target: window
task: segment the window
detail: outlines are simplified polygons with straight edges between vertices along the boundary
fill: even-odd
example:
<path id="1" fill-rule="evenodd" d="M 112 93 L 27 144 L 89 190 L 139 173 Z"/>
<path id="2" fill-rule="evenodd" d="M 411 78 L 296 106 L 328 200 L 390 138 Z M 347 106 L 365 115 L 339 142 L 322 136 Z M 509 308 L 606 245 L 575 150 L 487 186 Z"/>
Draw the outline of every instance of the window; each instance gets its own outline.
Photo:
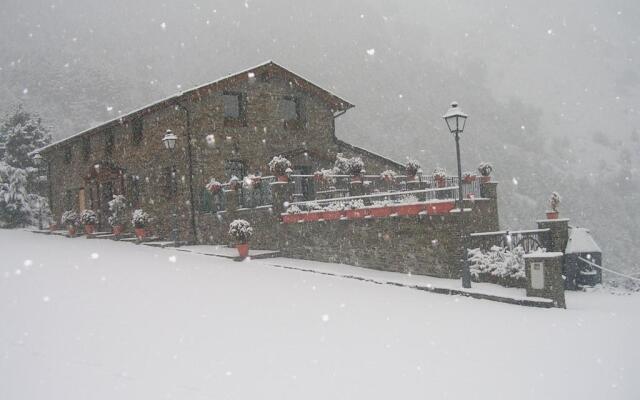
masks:
<path id="1" fill-rule="evenodd" d="M 224 165 L 224 169 L 227 180 L 231 179 L 231 177 L 235 176 L 241 180 L 246 176 L 246 165 L 243 161 L 239 160 L 225 160 Z"/>
<path id="2" fill-rule="evenodd" d="M 111 157 L 113 153 L 113 149 L 115 144 L 115 135 L 112 129 L 108 129 L 106 132 L 105 137 L 105 156 L 107 157 Z"/>
<path id="3" fill-rule="evenodd" d="M 299 99 L 294 97 L 288 96 L 281 98 L 278 104 L 278 114 L 281 120 L 283 121 L 285 128 L 295 129 L 299 129 L 302 127 L 301 114 L 301 108 Z"/>
<path id="4" fill-rule="evenodd" d="M 134 145 L 138 145 L 142 142 L 143 136 L 143 122 L 142 118 L 138 118 L 138 119 L 133 120 L 131 124 L 132 130 L 132 137 L 133 143 Z"/>
<path id="5" fill-rule="evenodd" d="M 71 146 L 67 146 L 65 149 L 64 156 L 64 161 L 66 164 L 70 164 L 72 160 L 72 148 Z"/>
<path id="6" fill-rule="evenodd" d="M 245 106 L 244 101 L 245 97 L 243 94 L 235 92 L 224 92 L 223 97 L 224 116 L 225 126 L 244 126 L 245 120 Z"/>
<path id="7" fill-rule="evenodd" d="M 91 149 L 90 137 L 84 137 L 82 140 L 82 149 L 83 161 L 88 161 L 90 157 Z"/>
<path id="8" fill-rule="evenodd" d="M 285 97 L 280 100 L 279 104 L 279 108 L 280 118 L 284 121 L 298 120 L 300 118 L 299 107 L 299 103 L 297 98 L 291 97 Z"/>

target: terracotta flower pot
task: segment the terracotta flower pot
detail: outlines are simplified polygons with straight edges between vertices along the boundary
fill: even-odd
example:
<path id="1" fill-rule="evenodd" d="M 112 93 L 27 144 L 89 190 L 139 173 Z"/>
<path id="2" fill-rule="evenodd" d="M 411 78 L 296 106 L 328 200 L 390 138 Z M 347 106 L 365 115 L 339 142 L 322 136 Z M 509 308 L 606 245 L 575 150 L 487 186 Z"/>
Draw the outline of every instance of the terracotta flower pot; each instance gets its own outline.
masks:
<path id="1" fill-rule="evenodd" d="M 355 176 L 351 176 L 351 182 L 354 183 L 362 183 L 362 179 L 361 176 L 357 175 Z"/>
<path id="2" fill-rule="evenodd" d="M 446 187 L 446 180 L 443 178 L 435 178 L 436 185 L 438 188 L 442 188 Z"/>
<path id="3" fill-rule="evenodd" d="M 289 177 L 285 175 L 280 175 L 282 176 L 278 176 L 277 179 L 278 182 L 289 182 Z"/>
<path id="4" fill-rule="evenodd" d="M 70 225 L 69 224 L 68 229 L 69 236 L 75 236 L 76 232 L 76 227 L 72 225 Z"/>
<path id="5" fill-rule="evenodd" d="M 240 258 L 244 259 L 248 257 L 249 251 L 249 247 L 248 243 L 244 243 L 242 244 L 237 244 L 236 247 L 237 251 L 238 251 Z"/>
<path id="6" fill-rule="evenodd" d="M 112 227 L 112 233 L 117 236 L 121 235 L 123 231 L 123 225 L 116 225 Z"/>
<path id="7" fill-rule="evenodd" d="M 85 234 L 89 235 L 93 234 L 95 230 L 95 225 L 93 224 L 88 224 L 84 225 Z"/>
<path id="8" fill-rule="evenodd" d="M 140 240 L 144 239 L 145 235 L 145 228 L 143 227 L 139 227 L 141 228 L 136 227 L 135 230 L 136 237 Z"/>
<path id="9" fill-rule="evenodd" d="M 482 183 L 486 183 L 490 182 L 491 178 L 490 176 L 481 176 L 480 178 L 480 182 Z"/>
<path id="10" fill-rule="evenodd" d="M 557 211 L 547 211 L 546 214 L 547 219 L 551 220 L 552 219 L 558 219 L 559 215 L 559 212 Z"/>
<path id="11" fill-rule="evenodd" d="M 470 184 L 476 180 L 476 176 L 475 175 L 473 176 L 469 176 L 463 177 L 463 182 L 466 184 Z"/>

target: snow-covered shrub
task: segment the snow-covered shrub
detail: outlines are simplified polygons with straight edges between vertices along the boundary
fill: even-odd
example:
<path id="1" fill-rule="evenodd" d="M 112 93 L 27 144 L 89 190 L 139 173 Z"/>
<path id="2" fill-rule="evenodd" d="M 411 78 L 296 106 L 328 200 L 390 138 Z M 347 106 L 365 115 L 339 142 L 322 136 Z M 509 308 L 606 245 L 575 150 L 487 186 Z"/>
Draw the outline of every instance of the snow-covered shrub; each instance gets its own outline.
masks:
<path id="1" fill-rule="evenodd" d="M 474 179 L 475 178 L 475 174 L 473 172 L 469 171 L 466 171 L 462 173 L 462 177 L 465 182 L 468 182 Z"/>
<path id="2" fill-rule="evenodd" d="M 334 163 L 334 168 L 335 173 L 340 174 L 347 174 L 349 173 L 350 163 L 349 158 L 343 156 L 343 153 L 337 153 L 336 155 L 336 159 Z"/>
<path id="3" fill-rule="evenodd" d="M 384 181 L 391 182 L 395 180 L 397 176 L 397 174 L 395 171 L 391 170 L 384 170 L 380 175 L 380 176 Z"/>
<path id="4" fill-rule="evenodd" d="M 409 177 L 415 176 L 419 171 L 421 167 L 417 160 L 408 160 L 406 164 L 405 165 L 406 175 Z"/>
<path id="5" fill-rule="evenodd" d="M 50 225 L 53 221 L 53 217 L 50 209 L 48 199 L 44 197 L 40 196 L 36 194 L 28 194 L 27 199 L 29 206 L 29 210 L 31 210 L 30 221 L 31 225 L 36 226 L 43 225 L 41 226 L 46 226 Z"/>
<path id="6" fill-rule="evenodd" d="M 488 252 L 483 252 L 479 249 L 470 249 L 468 252 L 470 272 L 475 281 L 485 281 L 503 284 L 509 286 L 520 286 L 524 285 L 525 273 L 524 249 L 520 246 L 510 249 L 497 246 L 492 246 Z M 543 252 L 543 249 L 538 250 Z"/>
<path id="7" fill-rule="evenodd" d="M 478 167 L 478 171 L 481 175 L 486 177 L 491 175 L 493 171 L 493 167 L 491 163 L 487 162 L 481 162 Z"/>
<path id="8" fill-rule="evenodd" d="M 556 192 L 552 192 L 552 193 L 549 199 L 549 203 L 552 211 L 557 212 L 561 202 L 561 198 L 559 194 Z"/>
<path id="9" fill-rule="evenodd" d="M 353 157 L 348 160 L 348 169 L 347 173 L 352 176 L 355 176 L 360 175 L 364 167 L 364 163 L 362 159 L 359 157 Z"/>
<path id="10" fill-rule="evenodd" d="M 310 211 L 316 211 L 323 210 L 323 207 L 318 203 L 314 201 L 307 203 L 307 209 Z"/>
<path id="11" fill-rule="evenodd" d="M 364 201 L 361 199 L 354 199 L 348 202 L 348 208 L 353 209 L 360 209 L 365 207 Z"/>
<path id="12" fill-rule="evenodd" d="M 10 228 L 28 225 L 32 211 L 27 191 L 27 172 L 23 169 L 19 168 L 15 168 L 3 162 L 0 162 L 0 226 Z"/>
<path id="13" fill-rule="evenodd" d="M 299 214 L 303 211 L 296 205 L 291 205 L 287 208 L 286 213 L 289 214 Z"/>
<path id="14" fill-rule="evenodd" d="M 237 242 L 243 244 L 248 242 L 251 237 L 253 233 L 253 229 L 248 221 L 240 219 L 236 219 L 230 223 L 229 230 L 229 235 Z"/>
<path id="15" fill-rule="evenodd" d="M 251 174 L 249 175 L 243 179 L 242 184 L 243 188 L 250 190 L 257 189 L 259 189 L 261 182 L 261 178 L 262 177 Z"/>
<path id="16" fill-rule="evenodd" d="M 436 167 L 438 168 L 435 168 L 432 175 L 434 179 L 438 180 L 442 180 L 446 178 L 447 174 L 446 169 L 441 167 Z"/>
<path id="17" fill-rule="evenodd" d="M 61 217 L 61 224 L 62 224 L 66 226 L 75 226 L 78 224 L 79 220 L 78 216 L 76 212 L 72 210 L 68 210 L 64 212 L 63 213 Z"/>
<path id="18" fill-rule="evenodd" d="M 419 201 L 419 199 L 414 195 L 403 195 L 405 196 L 401 196 L 397 201 L 399 203 L 406 204 L 415 203 Z"/>
<path id="19" fill-rule="evenodd" d="M 274 175 L 279 176 L 283 176 L 287 174 L 287 169 L 290 169 L 292 163 L 288 159 L 282 156 L 274 156 L 272 160 L 268 164 L 270 170 Z"/>
<path id="20" fill-rule="evenodd" d="M 319 182 L 324 182 L 330 184 L 334 184 L 335 182 L 335 177 L 332 176 L 338 173 L 334 168 L 333 168 L 329 169 L 322 169 L 315 172 L 314 173 L 314 179 Z"/>
<path id="21" fill-rule="evenodd" d="M 376 200 L 372 201 L 372 205 L 375 207 L 385 207 L 391 205 L 395 204 L 394 203 L 392 200 L 384 199 L 382 200 Z"/>
<path id="22" fill-rule="evenodd" d="M 126 222 L 126 214 L 125 216 L 126 209 L 126 198 L 122 195 L 113 195 L 113 199 L 108 202 L 109 208 L 111 214 L 108 219 L 109 223 L 113 226 L 122 225 Z"/>
<path id="23" fill-rule="evenodd" d="M 143 210 L 141 209 L 137 209 L 133 211 L 131 223 L 136 227 L 134 228 L 143 228 L 146 226 L 150 219 L 149 215 Z"/>
<path id="24" fill-rule="evenodd" d="M 345 209 L 345 204 L 342 202 L 331 202 L 324 207 L 324 210 L 329 211 L 341 211 Z"/>
<path id="25" fill-rule="evenodd" d="M 206 189 L 210 192 L 214 194 L 219 193 L 222 188 L 222 183 L 218 182 L 215 178 L 211 178 L 209 182 L 205 186 Z"/>
<path id="26" fill-rule="evenodd" d="M 97 214 L 92 210 L 86 209 L 81 212 L 80 216 L 80 220 L 83 225 L 94 225 L 97 223 L 98 217 L 97 219 Z"/>

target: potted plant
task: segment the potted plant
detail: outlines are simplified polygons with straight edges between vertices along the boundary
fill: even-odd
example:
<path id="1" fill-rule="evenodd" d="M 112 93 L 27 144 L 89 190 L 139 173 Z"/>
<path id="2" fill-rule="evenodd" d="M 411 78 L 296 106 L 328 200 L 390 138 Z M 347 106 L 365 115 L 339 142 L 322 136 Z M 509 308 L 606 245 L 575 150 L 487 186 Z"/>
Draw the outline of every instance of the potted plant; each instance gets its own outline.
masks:
<path id="1" fill-rule="evenodd" d="M 209 182 L 205 186 L 206 189 L 213 194 L 216 194 L 220 192 L 222 188 L 222 183 L 218 182 L 215 178 L 211 178 Z"/>
<path id="2" fill-rule="evenodd" d="M 113 229 L 112 231 L 114 235 L 118 236 L 122 234 L 123 230 L 123 226 L 125 222 L 125 218 L 126 200 L 123 195 L 113 195 L 113 199 L 108 203 L 111 215 L 109 216 L 108 220 L 111 225 Z"/>
<path id="3" fill-rule="evenodd" d="M 408 160 L 405 166 L 406 174 L 406 180 L 409 181 L 414 181 L 416 180 L 416 176 L 418 173 L 421 167 L 419 163 L 417 161 L 413 160 Z"/>
<path id="4" fill-rule="evenodd" d="M 136 236 L 139 240 L 143 240 L 145 236 L 145 228 L 150 218 L 146 212 L 141 209 L 137 209 L 133 212 L 131 221 L 134 226 Z"/>
<path id="5" fill-rule="evenodd" d="M 289 179 L 287 175 L 287 170 L 290 170 L 291 166 L 290 161 L 286 158 L 282 156 L 274 156 L 272 160 L 268 164 L 270 170 L 277 178 L 278 182 L 288 182 Z"/>
<path id="6" fill-rule="evenodd" d="M 348 173 L 351 177 L 352 182 L 360 182 L 362 179 L 361 175 L 364 167 L 364 163 L 360 157 L 353 157 L 348 160 Z"/>
<path id="7" fill-rule="evenodd" d="M 238 189 L 242 186 L 240 179 L 236 176 L 235 175 L 231 177 L 227 184 L 229 190 L 234 190 L 234 191 Z"/>
<path id="8" fill-rule="evenodd" d="M 89 235 L 93 234 L 95 230 L 95 226 L 97 222 L 97 214 L 93 210 L 87 209 L 82 211 L 80 217 L 80 222 L 84 225 L 85 233 Z"/>
<path id="9" fill-rule="evenodd" d="M 486 162 L 481 162 L 478 167 L 478 170 L 481 175 L 481 181 L 482 183 L 486 183 L 490 181 L 491 177 L 490 176 L 493 170 L 493 166 L 490 163 Z"/>
<path id="10" fill-rule="evenodd" d="M 76 212 L 72 210 L 68 210 L 63 213 L 61 217 L 61 223 L 66 226 L 68 230 L 69 236 L 73 237 L 76 233 L 76 227 L 78 223 L 78 216 Z"/>
<path id="11" fill-rule="evenodd" d="M 561 202 L 561 198 L 559 194 L 557 192 L 553 192 L 550 197 L 549 199 L 549 203 L 551 208 L 551 211 L 547 211 L 546 214 L 547 219 L 558 219 L 559 213 L 558 209 Z"/>
<path id="12" fill-rule="evenodd" d="M 237 220 L 232 221 L 229 227 L 229 235 L 233 238 L 236 243 L 236 247 L 238 251 L 240 258 L 245 259 L 248 255 L 249 251 L 249 247 L 248 242 L 251 237 L 253 233 L 253 229 L 248 221 L 240 219 L 235 219 Z"/>
<path id="13" fill-rule="evenodd" d="M 462 174 L 463 182 L 463 183 L 468 184 L 469 184 L 473 183 L 476 179 L 476 175 L 469 171 L 467 171 Z"/>
<path id="14" fill-rule="evenodd" d="M 397 176 L 396 172 L 392 170 L 386 170 L 382 172 L 380 176 L 382 180 L 389 184 L 393 183 L 395 180 Z"/>
<path id="15" fill-rule="evenodd" d="M 438 167 L 434 169 L 433 173 L 433 177 L 437 187 L 441 188 L 446 186 L 446 171 L 443 167 Z"/>

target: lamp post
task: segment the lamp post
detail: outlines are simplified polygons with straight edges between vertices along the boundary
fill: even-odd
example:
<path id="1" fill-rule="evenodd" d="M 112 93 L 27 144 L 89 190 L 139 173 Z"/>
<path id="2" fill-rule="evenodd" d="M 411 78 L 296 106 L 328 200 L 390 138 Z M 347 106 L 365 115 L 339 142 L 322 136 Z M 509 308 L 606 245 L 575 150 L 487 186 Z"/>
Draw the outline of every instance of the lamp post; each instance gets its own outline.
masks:
<path id="1" fill-rule="evenodd" d="M 35 153 L 33 157 L 33 161 L 36 166 L 38 174 L 37 181 L 40 179 L 41 168 L 40 167 L 42 163 L 43 159 L 43 158 L 39 153 Z M 38 222 L 39 230 L 43 230 L 42 217 L 42 204 L 40 196 L 40 194 L 38 194 L 37 202 L 38 214 Z M 40 190 L 37 191 L 40 192 Z"/>
<path id="2" fill-rule="evenodd" d="M 461 133 L 463 132 L 468 115 L 462 112 L 458 107 L 458 103 L 454 101 L 451 103 L 450 107 L 443 117 L 447 125 L 449 130 L 455 137 L 458 175 L 458 199 L 457 203 L 460 214 L 461 235 L 462 255 L 462 286 L 470 289 L 471 285 L 470 273 L 467 258 L 466 233 L 466 228 L 464 220 L 464 205 L 462 185 L 462 176 L 460 150 L 459 142 Z"/>
<path id="3" fill-rule="evenodd" d="M 170 153 L 173 160 L 175 163 L 175 149 L 177 137 L 169 128 L 162 139 L 162 141 L 165 147 Z M 177 193 L 173 193 L 174 197 L 173 222 L 172 238 L 175 247 L 178 243 L 178 239 L 177 202 Z M 177 188 L 175 173 L 175 169 L 172 165 L 171 174 L 171 182 L 172 188 Z"/>

